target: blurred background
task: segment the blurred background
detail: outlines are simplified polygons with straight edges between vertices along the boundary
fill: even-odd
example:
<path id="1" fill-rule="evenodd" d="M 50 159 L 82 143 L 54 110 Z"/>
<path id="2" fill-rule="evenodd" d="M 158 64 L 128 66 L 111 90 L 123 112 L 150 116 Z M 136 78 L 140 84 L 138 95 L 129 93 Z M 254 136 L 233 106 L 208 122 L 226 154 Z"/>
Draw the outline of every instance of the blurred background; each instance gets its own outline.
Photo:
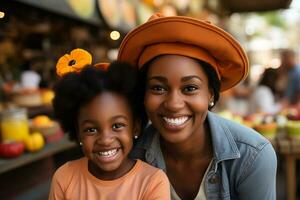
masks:
<path id="1" fill-rule="evenodd" d="M 131 29 L 145 22 L 154 12 L 160 12 L 167 16 L 183 15 L 209 21 L 231 33 L 243 46 L 249 58 L 250 64 L 250 73 L 247 79 L 229 91 L 223 93 L 214 111 L 222 116 L 255 129 L 271 141 L 278 155 L 278 180 L 277 187 L 278 199 L 300 199 L 297 161 L 300 157 L 300 89 L 296 91 L 299 95 L 292 100 L 288 100 L 285 95 L 291 70 L 287 68 L 289 61 L 283 56 L 283 52 L 293 52 L 293 65 L 297 66 L 299 62 L 300 44 L 300 0 L 132 0 L 0 0 L 0 112 L 1 116 L 0 169 L 0 199 L 47 199 L 51 177 L 56 169 L 66 161 L 80 157 L 81 153 L 74 143 L 69 141 L 54 118 L 51 105 L 53 94 L 52 87 L 57 78 L 55 72 L 55 66 L 57 59 L 74 48 L 84 48 L 93 54 L 93 62 L 109 62 L 116 59 L 120 42 Z M 268 89 L 266 98 L 264 91 Z"/>

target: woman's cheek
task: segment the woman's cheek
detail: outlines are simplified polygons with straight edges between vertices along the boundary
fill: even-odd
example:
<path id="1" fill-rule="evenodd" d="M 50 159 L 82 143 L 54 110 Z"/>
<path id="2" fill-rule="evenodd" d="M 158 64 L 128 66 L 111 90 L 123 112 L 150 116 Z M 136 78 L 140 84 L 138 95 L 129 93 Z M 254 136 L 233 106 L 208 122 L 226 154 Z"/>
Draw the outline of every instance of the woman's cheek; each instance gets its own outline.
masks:
<path id="1" fill-rule="evenodd" d="M 145 108 L 147 112 L 152 112 L 156 110 L 158 108 L 161 101 L 161 98 L 159 96 L 147 93 L 146 92 L 145 99 Z"/>

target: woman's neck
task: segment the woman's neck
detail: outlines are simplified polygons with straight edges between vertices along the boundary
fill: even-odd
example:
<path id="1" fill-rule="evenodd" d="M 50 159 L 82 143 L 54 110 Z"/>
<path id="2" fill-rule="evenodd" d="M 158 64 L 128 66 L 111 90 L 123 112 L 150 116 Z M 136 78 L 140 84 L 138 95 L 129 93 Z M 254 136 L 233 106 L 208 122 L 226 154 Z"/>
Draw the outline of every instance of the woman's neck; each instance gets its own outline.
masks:
<path id="1" fill-rule="evenodd" d="M 186 160 L 191 161 L 191 159 L 212 157 L 212 145 L 210 133 L 208 126 L 206 124 L 201 128 L 194 134 L 191 137 L 184 141 L 179 143 L 170 143 L 166 141 L 162 138 L 161 141 L 161 148 L 164 155 L 175 160 L 182 161 Z"/>

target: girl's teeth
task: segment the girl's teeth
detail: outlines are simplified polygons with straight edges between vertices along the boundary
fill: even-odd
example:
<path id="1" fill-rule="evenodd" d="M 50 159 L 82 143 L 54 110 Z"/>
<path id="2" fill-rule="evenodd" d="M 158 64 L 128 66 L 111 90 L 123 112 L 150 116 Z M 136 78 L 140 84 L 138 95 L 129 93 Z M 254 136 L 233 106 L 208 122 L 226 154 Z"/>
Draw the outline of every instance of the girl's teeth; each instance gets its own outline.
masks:
<path id="1" fill-rule="evenodd" d="M 163 116 L 164 121 L 171 125 L 175 125 L 178 126 L 184 124 L 188 119 L 188 117 L 171 118 L 164 117 Z"/>
<path id="2" fill-rule="evenodd" d="M 99 153 L 100 156 L 110 157 L 115 155 L 117 153 L 117 149 L 114 149 L 112 150 L 100 152 Z"/>

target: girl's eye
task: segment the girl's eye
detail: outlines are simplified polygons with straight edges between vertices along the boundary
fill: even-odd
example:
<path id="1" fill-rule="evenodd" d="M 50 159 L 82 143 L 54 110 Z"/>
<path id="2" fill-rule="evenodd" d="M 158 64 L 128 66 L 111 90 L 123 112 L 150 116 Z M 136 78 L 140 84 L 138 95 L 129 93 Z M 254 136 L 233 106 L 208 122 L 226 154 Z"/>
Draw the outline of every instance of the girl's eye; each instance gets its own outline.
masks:
<path id="1" fill-rule="evenodd" d="M 187 86 L 183 88 L 183 92 L 193 92 L 197 90 L 198 88 L 199 87 L 192 85 L 188 85 L 190 86 Z"/>
<path id="2" fill-rule="evenodd" d="M 84 128 L 84 133 L 89 134 L 93 134 L 97 133 L 97 129 L 95 128 L 86 128 L 85 130 Z"/>
<path id="3" fill-rule="evenodd" d="M 112 125 L 112 128 L 115 129 L 120 129 L 126 126 L 125 125 L 125 124 L 120 123 L 116 123 Z"/>

